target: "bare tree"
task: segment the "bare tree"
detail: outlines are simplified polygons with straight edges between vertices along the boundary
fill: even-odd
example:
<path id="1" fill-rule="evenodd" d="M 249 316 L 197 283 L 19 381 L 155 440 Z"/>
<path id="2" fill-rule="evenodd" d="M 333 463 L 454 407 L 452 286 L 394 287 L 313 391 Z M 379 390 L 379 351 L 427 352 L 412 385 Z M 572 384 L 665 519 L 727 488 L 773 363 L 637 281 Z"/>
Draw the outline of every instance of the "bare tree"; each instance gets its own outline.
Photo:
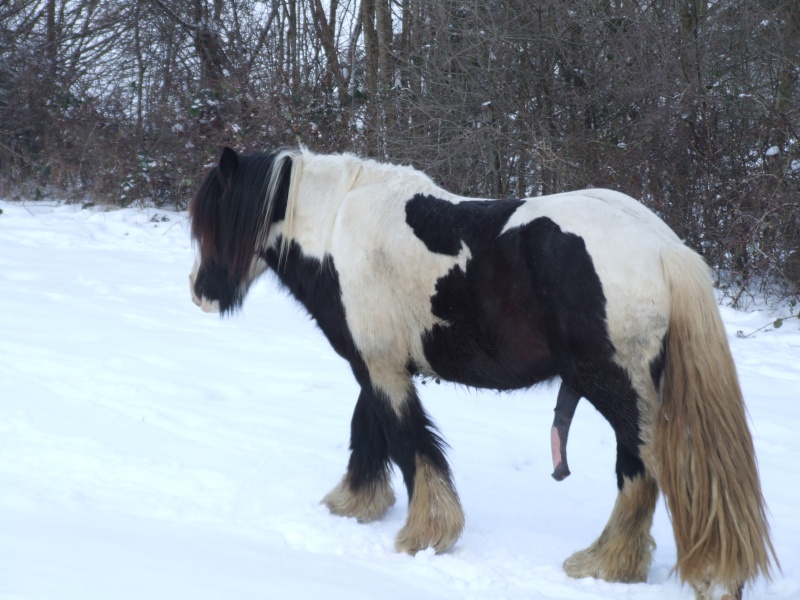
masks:
<path id="1" fill-rule="evenodd" d="M 381 0 L 7 0 L 0 5 L 0 192 L 29 194 L 41 190 L 119 202 L 142 201 L 183 205 L 223 143 L 256 150 L 301 142 L 321 151 L 348 150 L 420 167 L 446 187 L 465 194 L 493 197 L 534 195 L 590 186 L 614 187 L 642 199 L 715 266 L 735 299 L 756 288 L 800 294 L 800 89 L 800 16 L 797 2 L 775 0 L 688 1 L 672 3 L 619 0 L 475 1 Z"/>

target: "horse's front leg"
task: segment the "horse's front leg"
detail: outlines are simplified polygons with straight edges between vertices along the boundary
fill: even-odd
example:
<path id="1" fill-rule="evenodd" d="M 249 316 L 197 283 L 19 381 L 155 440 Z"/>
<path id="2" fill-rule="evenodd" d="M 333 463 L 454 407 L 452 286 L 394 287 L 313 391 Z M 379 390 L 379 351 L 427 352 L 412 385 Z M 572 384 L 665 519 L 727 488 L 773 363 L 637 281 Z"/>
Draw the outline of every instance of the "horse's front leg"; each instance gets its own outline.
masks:
<path id="1" fill-rule="evenodd" d="M 437 433 L 432 422 L 422 407 L 413 384 L 409 381 L 407 390 L 403 397 L 393 399 L 382 393 L 378 394 L 379 400 L 376 404 L 384 411 L 383 423 L 390 457 L 401 469 L 409 498 L 409 507 L 407 521 L 396 537 L 395 546 L 398 551 L 413 554 L 430 546 L 438 553 L 444 552 L 453 546 L 460 536 L 464 527 L 464 515 L 443 450 L 444 443 Z"/>
<path id="2" fill-rule="evenodd" d="M 396 537 L 396 550 L 412 554 L 431 546 L 438 552 L 445 552 L 457 541 L 464 527 L 464 515 L 452 479 L 449 466 L 443 452 L 443 443 L 417 397 L 411 381 L 393 400 L 389 393 L 371 385 L 363 387 L 351 423 L 351 453 L 347 471 L 341 481 L 322 501 L 335 514 L 354 517 L 363 523 L 380 518 L 395 501 L 390 479 L 390 460 L 397 464 L 402 472 L 409 496 L 409 510 L 406 523 Z"/>
<path id="3" fill-rule="evenodd" d="M 355 517 L 359 522 L 367 522 L 380 519 L 395 502 L 395 497 L 392 487 L 387 439 L 380 421 L 382 415 L 376 409 L 374 395 L 371 390 L 361 392 L 354 411 L 351 423 L 350 457 L 347 470 L 342 480 L 322 501 L 332 513 L 343 516 Z"/>

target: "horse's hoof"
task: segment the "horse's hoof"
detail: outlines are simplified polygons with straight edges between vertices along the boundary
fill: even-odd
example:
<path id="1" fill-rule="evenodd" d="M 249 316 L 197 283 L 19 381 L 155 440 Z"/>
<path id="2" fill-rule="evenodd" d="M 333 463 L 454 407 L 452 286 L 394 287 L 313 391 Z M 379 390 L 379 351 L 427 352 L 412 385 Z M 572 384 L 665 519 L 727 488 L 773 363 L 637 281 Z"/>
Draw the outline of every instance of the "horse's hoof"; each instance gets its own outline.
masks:
<path id="1" fill-rule="evenodd" d="M 459 538 L 463 529 L 463 520 L 461 524 L 455 524 L 450 527 L 435 527 L 433 531 L 417 532 L 407 523 L 398 533 L 395 542 L 395 549 L 399 552 L 406 553 L 413 556 L 418 552 L 430 547 L 438 554 L 444 553 L 453 547 Z"/>
<path id="2" fill-rule="evenodd" d="M 410 502 L 407 522 L 397 535 L 395 547 L 400 552 L 404 552 L 412 555 L 421 550 L 431 547 L 438 553 L 447 552 L 456 542 L 462 533 L 465 523 L 464 513 L 452 482 L 449 477 L 433 467 L 428 460 L 417 455 L 414 484 L 414 492 Z"/>
<path id="3" fill-rule="evenodd" d="M 595 542 L 589 548 L 576 552 L 565 560 L 563 564 L 564 571 L 569 576 L 575 578 L 582 578 L 591 577 L 612 582 L 637 583 L 646 582 L 650 561 L 650 555 L 649 550 L 644 557 L 638 556 L 607 555 Z"/>
<path id="4" fill-rule="evenodd" d="M 588 577 L 602 578 L 599 570 L 596 566 L 596 562 L 593 558 L 594 554 L 590 549 L 585 549 L 574 553 L 563 562 L 563 569 L 568 576 L 578 579 Z"/>
<path id="5" fill-rule="evenodd" d="M 352 491 L 345 478 L 323 498 L 322 503 L 329 509 L 331 513 L 339 516 L 354 517 L 361 523 L 374 521 L 383 517 L 388 510 L 395 502 L 395 496 L 390 483 L 386 480 L 380 481 L 357 492 Z"/>
<path id="6" fill-rule="evenodd" d="M 722 600 L 742 600 L 744 584 L 735 584 L 731 586 L 726 586 L 722 584 L 714 584 L 710 579 L 706 579 L 699 582 L 690 582 L 695 592 L 695 600 L 712 600 L 715 598 Z M 722 594 L 720 597 L 720 591 Z"/>

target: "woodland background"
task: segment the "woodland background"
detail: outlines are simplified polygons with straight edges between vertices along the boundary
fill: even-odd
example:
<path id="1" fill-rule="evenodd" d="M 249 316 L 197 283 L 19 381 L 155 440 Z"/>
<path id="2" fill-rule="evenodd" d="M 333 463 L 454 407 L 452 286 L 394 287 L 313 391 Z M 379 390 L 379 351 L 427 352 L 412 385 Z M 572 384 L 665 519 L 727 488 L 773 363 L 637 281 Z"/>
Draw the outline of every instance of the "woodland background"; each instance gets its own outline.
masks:
<path id="1" fill-rule="evenodd" d="M 715 267 L 727 294 L 738 303 L 757 291 L 786 298 L 800 295 L 800 8 L 799 0 L 462 0 L 0 0 L 0 195 L 11 198 L 55 197 L 123 205 L 138 203 L 184 207 L 224 143 L 242 150 L 268 150 L 301 142 L 316 151 L 347 151 L 419 167 L 447 189 L 470 196 L 523 197 L 594 186 L 616 188 L 643 200 Z"/>

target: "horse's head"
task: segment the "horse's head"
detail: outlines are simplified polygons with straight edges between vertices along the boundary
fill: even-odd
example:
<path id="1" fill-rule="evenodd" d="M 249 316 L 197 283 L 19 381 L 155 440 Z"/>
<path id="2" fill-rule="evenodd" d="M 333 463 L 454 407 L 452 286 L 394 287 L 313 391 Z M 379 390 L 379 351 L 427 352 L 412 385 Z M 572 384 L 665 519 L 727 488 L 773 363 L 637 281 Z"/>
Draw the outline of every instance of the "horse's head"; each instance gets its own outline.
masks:
<path id="1" fill-rule="evenodd" d="M 268 268 L 264 259 L 272 223 L 284 217 L 291 161 L 282 153 L 260 154 L 240 157 L 231 148 L 225 148 L 217 165 L 211 169 L 191 203 L 189 212 L 192 236 L 197 252 L 193 268 L 189 276 L 192 300 L 206 312 L 228 313 L 240 307 L 251 283 Z"/>

